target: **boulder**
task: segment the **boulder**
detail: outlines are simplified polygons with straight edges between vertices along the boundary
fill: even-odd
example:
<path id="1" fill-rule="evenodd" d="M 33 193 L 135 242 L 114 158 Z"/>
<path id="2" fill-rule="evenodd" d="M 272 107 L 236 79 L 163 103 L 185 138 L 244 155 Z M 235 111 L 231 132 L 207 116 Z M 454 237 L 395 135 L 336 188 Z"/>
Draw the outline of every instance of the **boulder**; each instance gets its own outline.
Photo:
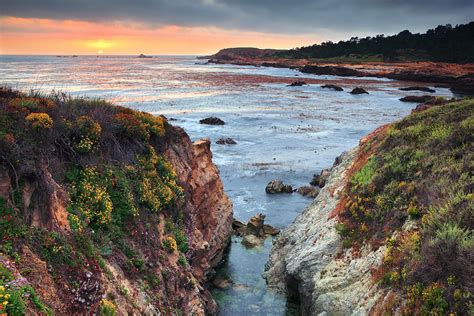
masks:
<path id="1" fill-rule="evenodd" d="M 258 237 L 261 238 L 265 237 L 264 228 L 264 223 L 265 215 L 260 213 L 251 218 L 247 224 L 245 234 L 248 235 L 253 235 Z"/>
<path id="2" fill-rule="evenodd" d="M 216 117 L 207 117 L 209 118 L 202 119 L 198 122 L 201 124 L 216 125 L 224 125 L 225 123 L 224 121 Z"/>
<path id="3" fill-rule="evenodd" d="M 279 229 L 267 224 L 265 224 L 264 223 L 263 228 L 265 235 L 269 235 L 274 236 L 278 235 L 280 231 Z"/>
<path id="4" fill-rule="evenodd" d="M 304 196 L 315 198 L 318 194 L 320 190 L 320 188 L 312 186 L 304 186 L 297 189 L 297 192 Z"/>
<path id="5" fill-rule="evenodd" d="M 338 165 L 342 162 L 342 157 L 344 156 L 345 152 L 342 153 L 342 154 L 336 157 L 334 163 L 333 162 L 333 167 L 337 166 Z"/>
<path id="6" fill-rule="evenodd" d="M 294 82 L 287 86 L 299 86 L 308 85 L 303 81 L 296 81 Z"/>
<path id="7" fill-rule="evenodd" d="M 424 103 L 428 102 L 434 99 L 435 99 L 435 97 L 428 95 L 424 95 L 422 96 L 406 96 L 400 99 L 400 101 L 405 102 Z"/>
<path id="8" fill-rule="evenodd" d="M 321 172 L 319 179 L 319 187 L 321 188 L 325 186 L 326 182 L 329 177 L 331 173 L 329 169 L 323 169 Z"/>
<path id="9" fill-rule="evenodd" d="M 431 107 L 431 105 L 426 104 L 422 103 L 420 104 L 419 104 L 413 109 L 412 109 L 411 113 L 415 113 L 424 111 Z"/>
<path id="10" fill-rule="evenodd" d="M 293 189 L 291 185 L 287 185 L 282 182 L 281 180 L 275 180 L 277 179 L 270 181 L 267 185 L 265 189 L 266 193 L 270 194 L 281 193 L 292 193 L 293 191 Z"/>
<path id="11" fill-rule="evenodd" d="M 233 220 L 232 227 L 236 235 L 240 236 L 244 236 L 251 235 L 264 239 L 269 235 L 273 236 L 277 235 L 280 231 L 272 226 L 264 223 L 265 215 L 260 213 L 252 217 L 246 225 L 244 223 L 236 219 Z"/>
<path id="12" fill-rule="evenodd" d="M 235 230 L 237 230 L 242 228 L 246 226 L 246 224 L 234 218 L 232 224 L 232 228 Z"/>
<path id="13" fill-rule="evenodd" d="M 343 91 L 343 88 L 339 86 L 331 84 L 324 84 L 326 85 L 322 85 L 321 88 L 325 88 L 332 89 L 336 91 Z"/>
<path id="14" fill-rule="evenodd" d="M 231 282 L 227 279 L 220 277 L 216 277 L 213 281 L 212 283 L 214 287 L 221 289 L 227 289 L 231 284 Z"/>
<path id="15" fill-rule="evenodd" d="M 399 88 L 399 90 L 404 91 L 421 91 L 426 92 L 433 93 L 437 92 L 435 90 L 427 87 L 417 86 L 411 86 L 409 87 Z"/>
<path id="16" fill-rule="evenodd" d="M 323 169 L 319 175 L 314 173 L 312 181 L 309 183 L 314 186 L 319 186 L 320 188 L 324 187 L 328 177 L 329 177 L 330 173 L 330 169 Z"/>
<path id="17" fill-rule="evenodd" d="M 219 138 L 216 142 L 216 144 L 224 145 L 228 144 L 226 145 L 233 145 L 237 144 L 236 141 L 231 138 L 227 137 L 225 138 Z"/>
<path id="18" fill-rule="evenodd" d="M 452 83 L 451 88 L 452 91 L 457 93 L 474 94 L 474 73 L 471 73 L 466 75 L 456 78 L 456 80 Z"/>
<path id="19" fill-rule="evenodd" d="M 357 87 L 353 89 L 350 93 L 355 95 L 362 94 L 369 94 L 365 89 L 358 87 Z"/>
<path id="20" fill-rule="evenodd" d="M 354 69 L 346 67 L 338 66 L 323 66 L 311 65 L 307 65 L 302 68 L 301 69 L 300 71 L 304 73 L 309 73 L 319 75 L 323 75 L 346 76 L 350 76 L 359 77 L 364 76 L 364 73 Z"/>
<path id="21" fill-rule="evenodd" d="M 263 240 L 254 235 L 246 235 L 242 240 L 242 242 L 241 242 L 245 247 L 249 248 L 253 248 L 259 246 L 261 246 L 263 242 Z"/>

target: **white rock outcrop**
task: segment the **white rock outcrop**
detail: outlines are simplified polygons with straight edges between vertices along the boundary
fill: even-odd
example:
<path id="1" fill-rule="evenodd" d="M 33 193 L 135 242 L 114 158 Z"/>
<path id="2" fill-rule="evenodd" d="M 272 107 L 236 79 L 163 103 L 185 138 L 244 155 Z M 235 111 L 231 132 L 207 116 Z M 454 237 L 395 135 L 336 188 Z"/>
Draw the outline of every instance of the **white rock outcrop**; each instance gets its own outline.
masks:
<path id="1" fill-rule="evenodd" d="M 338 203 L 347 182 L 347 172 L 356 158 L 357 148 L 344 154 L 340 163 L 333 167 L 331 174 L 326 184 L 312 204 L 301 213 L 290 226 L 281 233 L 274 243 L 264 276 L 270 286 L 284 292 L 297 290 L 300 298 L 304 315 L 367 315 L 376 302 L 384 293 L 373 280 L 371 270 L 380 264 L 385 250 L 385 246 L 378 248 L 375 252 L 365 248 L 361 249 L 358 255 L 352 255 L 352 249 L 344 249 L 341 239 L 335 228 L 337 221 L 336 217 L 329 216 Z"/>

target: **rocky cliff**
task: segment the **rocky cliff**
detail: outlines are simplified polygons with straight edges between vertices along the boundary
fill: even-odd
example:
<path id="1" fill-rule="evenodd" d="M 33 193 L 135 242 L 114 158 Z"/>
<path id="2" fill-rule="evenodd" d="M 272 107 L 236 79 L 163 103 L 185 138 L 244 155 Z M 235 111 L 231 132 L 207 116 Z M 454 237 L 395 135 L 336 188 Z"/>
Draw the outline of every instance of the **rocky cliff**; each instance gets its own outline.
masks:
<path id="1" fill-rule="evenodd" d="M 473 233 L 474 223 L 472 215 L 473 204 L 472 165 L 474 101 L 468 100 L 433 106 L 426 105 L 423 112 L 418 111 L 401 121 L 378 129 L 363 139 L 358 147 L 344 154 L 340 163 L 333 168 L 327 183 L 317 197 L 275 241 L 266 268 L 265 277 L 269 285 L 283 292 L 300 298 L 305 315 L 347 315 L 416 314 L 459 315 L 468 313 L 473 299 L 472 257 L 474 253 Z"/>
<path id="2" fill-rule="evenodd" d="M 217 167 L 213 164 L 209 140 L 201 140 L 193 143 L 182 129 L 170 126 L 165 118 L 114 106 L 102 101 L 70 98 L 59 94 L 49 96 L 27 95 L 4 88 L 0 91 L 0 292 L 4 301 L 0 313 L 16 314 L 54 314 L 61 315 L 97 313 L 106 315 L 145 314 L 178 314 L 193 315 L 216 314 L 217 308 L 210 294 L 203 286 L 220 260 L 231 235 L 232 204 L 224 192 Z"/>

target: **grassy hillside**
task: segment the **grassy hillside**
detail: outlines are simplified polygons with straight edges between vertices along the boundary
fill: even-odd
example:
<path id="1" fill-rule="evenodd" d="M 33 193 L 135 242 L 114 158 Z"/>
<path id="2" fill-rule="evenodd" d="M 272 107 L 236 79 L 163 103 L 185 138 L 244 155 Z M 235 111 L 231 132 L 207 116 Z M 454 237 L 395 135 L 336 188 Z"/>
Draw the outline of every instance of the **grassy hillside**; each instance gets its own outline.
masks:
<path id="1" fill-rule="evenodd" d="M 16 315 L 53 312 L 57 314 L 88 313 L 98 312 L 104 315 L 114 315 L 118 304 L 127 305 L 133 312 L 141 299 L 145 299 L 164 314 L 179 313 L 182 305 L 196 284 L 186 257 L 188 241 L 185 229 L 185 215 L 182 211 L 184 196 L 182 188 L 177 184 L 175 170 L 162 153 L 164 149 L 180 141 L 166 119 L 116 106 L 97 100 L 73 99 L 61 94 L 55 94 L 45 97 L 34 93 L 29 95 L 3 88 L 0 91 L 0 314 Z M 136 282 L 144 298 L 131 296 L 128 282 Z M 118 268 L 125 273 L 118 280 L 128 279 L 125 283 L 116 281 Z"/>
<path id="2" fill-rule="evenodd" d="M 474 311 L 473 301 L 474 215 L 474 100 L 470 99 L 432 107 L 425 111 L 413 114 L 373 135 L 360 150 L 359 159 L 352 171 L 352 178 L 346 190 L 337 228 L 344 239 L 345 245 L 356 250 L 367 243 L 376 248 L 385 244 L 387 248 L 382 266 L 374 274 L 374 278 L 386 287 L 402 294 L 403 300 L 394 297 L 392 302 L 385 302 L 384 308 L 388 312 L 398 309 L 407 314 L 420 313 L 424 315 L 464 315 Z"/>

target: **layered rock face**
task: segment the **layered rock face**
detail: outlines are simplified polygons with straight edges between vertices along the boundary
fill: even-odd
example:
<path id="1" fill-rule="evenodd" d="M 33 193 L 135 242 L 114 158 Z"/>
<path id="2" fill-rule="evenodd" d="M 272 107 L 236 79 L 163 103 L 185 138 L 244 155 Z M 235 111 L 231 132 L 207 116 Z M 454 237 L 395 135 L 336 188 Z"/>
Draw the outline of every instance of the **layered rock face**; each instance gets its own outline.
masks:
<path id="1" fill-rule="evenodd" d="M 336 230 L 337 219 L 334 215 L 334 211 L 340 200 L 341 194 L 347 182 L 347 173 L 356 156 L 357 149 L 353 149 L 343 155 L 341 163 L 334 167 L 326 183 L 313 203 L 299 215 L 291 225 L 281 233 L 274 243 L 264 276 L 269 286 L 291 295 L 300 295 L 302 309 L 306 315 L 331 315 L 368 314 L 374 304 L 381 295 L 371 278 L 370 269 L 375 265 L 379 264 L 384 252 L 384 247 L 380 247 L 375 253 L 363 248 L 360 255 L 353 255 L 352 250 L 344 250 L 341 238 Z"/>
<path id="2" fill-rule="evenodd" d="M 201 280 L 207 280 L 206 273 L 221 261 L 223 252 L 229 241 L 232 233 L 232 225 L 233 215 L 231 202 L 224 192 L 222 182 L 219 175 L 219 171 L 212 161 L 212 154 L 210 148 L 210 142 L 207 138 L 191 143 L 185 131 L 176 127 L 182 141 L 172 145 L 165 153 L 168 158 L 175 168 L 180 182 L 189 196 L 186 206 L 186 212 L 190 217 L 190 245 L 194 251 L 194 257 L 192 261 L 195 276 Z"/>

